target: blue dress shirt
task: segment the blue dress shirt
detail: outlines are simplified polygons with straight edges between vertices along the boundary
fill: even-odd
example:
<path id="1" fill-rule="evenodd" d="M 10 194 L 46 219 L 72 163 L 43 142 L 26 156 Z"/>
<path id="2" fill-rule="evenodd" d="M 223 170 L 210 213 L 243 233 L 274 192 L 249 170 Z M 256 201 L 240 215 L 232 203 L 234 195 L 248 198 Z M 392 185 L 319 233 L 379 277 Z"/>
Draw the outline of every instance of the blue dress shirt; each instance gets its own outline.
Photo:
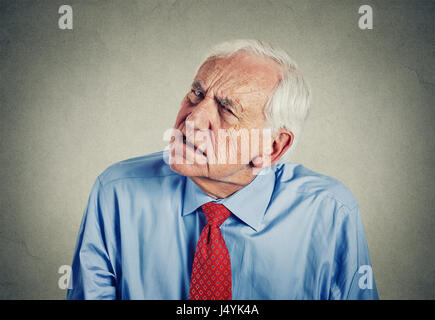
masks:
<path id="1" fill-rule="evenodd" d="M 92 189 L 79 231 L 72 267 L 72 287 L 67 294 L 67 299 L 188 299 L 192 264 L 198 239 L 207 221 L 199 206 L 211 201 L 223 204 L 233 213 L 220 227 L 230 254 L 233 299 L 378 299 L 358 203 L 348 189 L 336 179 L 316 173 L 297 163 L 278 164 L 266 169 L 249 184 L 227 198 L 217 200 L 204 193 L 192 180 L 173 171 L 166 162 L 167 151 L 153 154 L 123 161 L 109 167 L 97 179 Z"/>

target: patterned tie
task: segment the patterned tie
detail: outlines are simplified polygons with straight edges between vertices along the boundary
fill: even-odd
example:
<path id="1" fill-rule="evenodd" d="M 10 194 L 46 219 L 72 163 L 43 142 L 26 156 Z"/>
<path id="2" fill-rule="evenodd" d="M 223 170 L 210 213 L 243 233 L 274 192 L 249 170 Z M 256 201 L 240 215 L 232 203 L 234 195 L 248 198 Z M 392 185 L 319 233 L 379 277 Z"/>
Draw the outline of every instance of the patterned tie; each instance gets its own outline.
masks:
<path id="1" fill-rule="evenodd" d="M 224 205 L 209 202 L 201 206 L 201 208 L 206 216 L 207 224 L 203 229 L 197 244 L 192 270 L 190 290 L 190 300 L 229 300 L 232 298 L 231 287 L 231 265 L 230 258 L 227 247 L 221 233 L 220 227 L 225 220 L 232 214 Z"/>

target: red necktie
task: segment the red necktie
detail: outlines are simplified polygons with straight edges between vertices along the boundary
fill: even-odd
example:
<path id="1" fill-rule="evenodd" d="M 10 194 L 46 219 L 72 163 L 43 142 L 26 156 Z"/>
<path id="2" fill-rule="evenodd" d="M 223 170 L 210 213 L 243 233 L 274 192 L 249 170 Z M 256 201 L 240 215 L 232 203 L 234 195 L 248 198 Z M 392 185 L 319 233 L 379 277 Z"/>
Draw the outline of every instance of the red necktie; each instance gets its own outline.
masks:
<path id="1" fill-rule="evenodd" d="M 227 247 L 221 233 L 220 225 L 232 214 L 224 205 L 209 202 L 201 206 L 201 208 L 206 216 L 207 224 L 203 229 L 197 244 L 192 270 L 190 290 L 190 300 L 229 300 L 232 298 L 231 287 L 231 265 L 230 258 Z"/>

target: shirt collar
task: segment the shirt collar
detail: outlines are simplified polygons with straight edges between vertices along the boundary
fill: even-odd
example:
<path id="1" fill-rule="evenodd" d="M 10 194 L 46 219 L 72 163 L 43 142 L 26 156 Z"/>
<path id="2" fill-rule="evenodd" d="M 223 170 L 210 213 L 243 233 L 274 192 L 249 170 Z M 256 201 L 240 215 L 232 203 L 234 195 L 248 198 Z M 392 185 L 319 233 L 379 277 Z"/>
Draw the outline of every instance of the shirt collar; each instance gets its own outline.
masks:
<path id="1" fill-rule="evenodd" d="M 264 214 L 269 204 L 275 184 L 275 171 L 273 166 L 271 167 L 262 169 L 260 173 L 250 183 L 227 198 L 221 199 L 214 199 L 206 194 L 188 177 L 186 177 L 182 215 L 183 216 L 193 213 L 197 208 L 206 203 L 212 201 L 223 205 L 237 217 L 256 231 L 260 229 Z"/>

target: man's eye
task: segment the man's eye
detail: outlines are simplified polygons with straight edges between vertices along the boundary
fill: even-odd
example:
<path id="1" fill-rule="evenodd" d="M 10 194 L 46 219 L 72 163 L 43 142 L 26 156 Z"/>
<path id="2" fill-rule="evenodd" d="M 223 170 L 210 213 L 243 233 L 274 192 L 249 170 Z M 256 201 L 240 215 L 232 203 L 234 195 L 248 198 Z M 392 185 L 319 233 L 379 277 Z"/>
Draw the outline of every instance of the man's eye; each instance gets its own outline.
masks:
<path id="1" fill-rule="evenodd" d="M 223 105 L 221 105 L 221 108 L 225 110 L 223 111 L 225 111 L 233 115 L 234 115 L 231 109 L 230 109 Z"/>
<path id="2" fill-rule="evenodd" d="M 192 89 L 192 93 L 197 97 L 202 99 L 203 97 L 203 93 L 201 91 Z"/>

